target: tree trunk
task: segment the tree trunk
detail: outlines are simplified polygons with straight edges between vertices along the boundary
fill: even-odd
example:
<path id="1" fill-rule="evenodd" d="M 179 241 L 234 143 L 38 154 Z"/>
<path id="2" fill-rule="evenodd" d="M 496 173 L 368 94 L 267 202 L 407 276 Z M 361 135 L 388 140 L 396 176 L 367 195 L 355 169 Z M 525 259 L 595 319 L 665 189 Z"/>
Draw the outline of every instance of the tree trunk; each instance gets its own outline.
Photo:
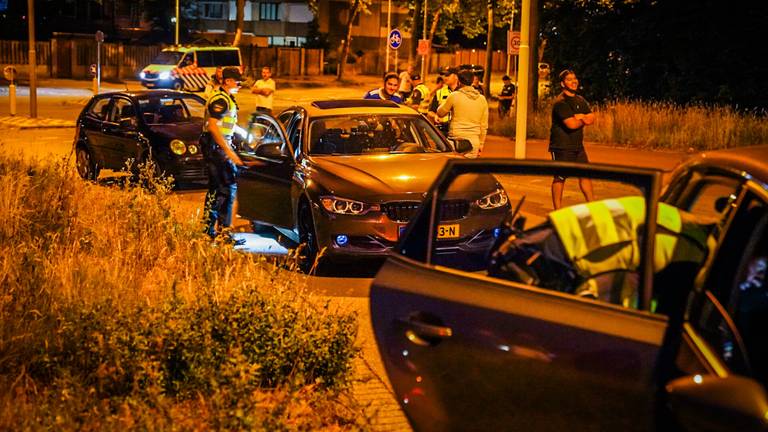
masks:
<path id="1" fill-rule="evenodd" d="M 415 0 L 414 4 L 414 8 L 412 20 L 412 38 L 411 36 L 412 43 L 409 52 L 409 60 L 417 57 L 417 41 L 423 37 L 422 33 L 423 25 L 423 17 L 422 13 L 423 5 L 423 0 Z"/>
<path id="2" fill-rule="evenodd" d="M 490 97 L 490 90 L 492 62 L 493 49 L 492 44 L 493 40 L 494 20 L 494 12 L 493 14 L 494 6 L 493 1 L 489 1 L 488 5 L 487 28 L 486 53 L 485 71 L 484 72 L 483 83 L 485 87 L 486 98 Z"/>
<path id="3" fill-rule="evenodd" d="M 352 29 L 355 17 L 359 13 L 360 5 L 360 0 L 355 0 L 349 12 L 346 26 L 347 28 L 347 32 L 345 40 L 342 47 L 342 51 L 337 68 L 337 80 L 341 81 L 343 79 L 343 75 L 349 52 L 352 36 Z"/>
<path id="4" fill-rule="evenodd" d="M 241 38 L 243 32 L 244 22 L 244 14 L 245 0 L 236 0 L 236 29 L 235 36 L 233 41 L 232 46 L 239 46 Z"/>
<path id="5" fill-rule="evenodd" d="M 430 46 L 437 28 L 440 16 L 441 16 L 442 10 L 438 8 L 436 12 L 433 17 L 433 19 L 427 38 L 430 42 Z M 426 70 L 426 75 L 428 75 L 430 71 L 429 70 L 432 52 L 431 45 L 428 54 L 425 58 L 426 66 L 425 72 Z M 424 79 L 426 77 L 421 77 Z"/>

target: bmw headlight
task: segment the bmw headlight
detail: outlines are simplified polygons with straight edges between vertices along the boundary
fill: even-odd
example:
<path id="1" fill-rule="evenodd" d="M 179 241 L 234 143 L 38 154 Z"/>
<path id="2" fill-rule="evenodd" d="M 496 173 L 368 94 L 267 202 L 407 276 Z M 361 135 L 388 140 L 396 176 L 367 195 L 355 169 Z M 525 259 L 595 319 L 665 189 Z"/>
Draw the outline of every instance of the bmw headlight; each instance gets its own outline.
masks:
<path id="1" fill-rule="evenodd" d="M 475 201 L 475 204 L 479 207 L 484 210 L 497 208 L 506 205 L 508 202 L 508 198 L 505 191 L 502 189 L 497 189 L 497 190 L 487 195 L 480 199 Z"/>
<path id="2" fill-rule="evenodd" d="M 165 80 L 170 78 L 170 72 L 166 71 L 159 73 L 159 79 L 161 80 Z"/>
<path id="3" fill-rule="evenodd" d="M 359 201 L 331 196 L 322 196 L 320 200 L 324 209 L 329 212 L 338 214 L 351 215 L 362 215 L 372 210 L 379 210 L 379 205 L 370 205 Z"/>
<path id="4" fill-rule="evenodd" d="M 199 150 L 197 146 L 193 144 L 192 144 L 187 147 L 188 152 L 192 155 L 197 154 Z"/>
<path id="5" fill-rule="evenodd" d="M 180 140 L 176 139 L 175 139 L 170 142 L 170 148 L 172 152 L 178 155 L 183 155 L 187 150 L 187 148 L 184 142 Z"/>

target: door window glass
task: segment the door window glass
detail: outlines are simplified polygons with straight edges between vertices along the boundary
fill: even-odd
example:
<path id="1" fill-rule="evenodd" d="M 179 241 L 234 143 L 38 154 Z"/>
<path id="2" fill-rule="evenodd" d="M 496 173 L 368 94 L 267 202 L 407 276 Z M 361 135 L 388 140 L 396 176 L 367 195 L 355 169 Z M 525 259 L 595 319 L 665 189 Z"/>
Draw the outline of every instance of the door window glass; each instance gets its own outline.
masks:
<path id="1" fill-rule="evenodd" d="M 135 110 L 132 102 L 128 99 L 118 98 L 113 105 L 109 118 L 109 122 L 118 123 L 125 120 L 133 120 L 135 117 Z"/>
<path id="2" fill-rule="evenodd" d="M 109 113 L 109 106 L 110 98 L 102 98 L 93 103 L 89 109 L 88 114 L 100 120 L 105 120 Z"/>
<path id="3" fill-rule="evenodd" d="M 249 126 L 249 139 L 244 144 L 242 151 L 249 153 L 259 153 L 259 148 L 263 146 L 278 146 L 278 148 L 283 149 L 285 145 L 285 141 L 281 130 L 277 123 L 271 118 L 264 116 L 254 116 Z"/>

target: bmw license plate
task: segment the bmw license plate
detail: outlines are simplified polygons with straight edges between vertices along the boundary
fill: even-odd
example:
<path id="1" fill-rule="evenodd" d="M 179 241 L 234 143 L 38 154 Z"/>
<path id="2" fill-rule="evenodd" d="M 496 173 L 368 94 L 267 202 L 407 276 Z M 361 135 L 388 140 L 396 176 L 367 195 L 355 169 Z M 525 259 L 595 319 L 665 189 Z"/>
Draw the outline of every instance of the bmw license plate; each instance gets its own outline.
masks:
<path id="1" fill-rule="evenodd" d="M 445 225 L 439 225 L 437 232 L 437 239 L 445 239 L 458 238 L 460 235 L 460 224 L 447 224 Z"/>

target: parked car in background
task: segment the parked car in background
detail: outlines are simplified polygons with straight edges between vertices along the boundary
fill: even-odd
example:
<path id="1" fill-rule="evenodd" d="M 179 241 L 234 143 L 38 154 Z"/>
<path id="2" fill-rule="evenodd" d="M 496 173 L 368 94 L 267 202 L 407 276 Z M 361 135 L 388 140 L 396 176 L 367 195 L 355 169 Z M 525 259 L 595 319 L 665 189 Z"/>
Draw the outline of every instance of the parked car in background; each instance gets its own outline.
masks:
<path id="1" fill-rule="evenodd" d="M 474 75 L 475 75 L 482 80 L 484 76 L 484 66 L 475 64 L 462 64 L 458 66 L 459 70 L 463 70 L 464 69 L 472 71 Z"/>
<path id="2" fill-rule="evenodd" d="M 204 163 L 198 147 L 198 140 L 201 133 L 204 115 L 205 100 L 196 95 L 168 90 L 154 90 L 148 91 L 107 93 L 94 96 L 86 105 L 77 119 L 74 144 L 78 174 L 84 179 L 95 180 L 102 169 L 124 170 L 129 162 L 134 170 L 142 163 L 153 160 L 157 172 L 173 176 L 177 182 L 202 181 L 207 179 Z"/>
<path id="3" fill-rule="evenodd" d="M 355 99 L 310 102 L 287 109 L 275 119 L 267 115 L 254 115 L 249 126 L 254 142 L 239 148 L 239 155 L 245 161 L 259 161 L 243 170 L 239 179 L 239 215 L 253 221 L 256 226 L 273 226 L 298 243 L 303 244 L 301 267 L 308 272 L 317 259 L 327 267 L 338 262 L 360 263 L 367 258 L 380 261 L 395 244 L 423 199 L 428 188 L 448 160 L 461 158 L 471 147 L 468 141 L 449 142 L 422 116 L 412 109 L 387 101 Z M 505 191 L 492 176 L 479 174 L 452 189 L 440 210 L 438 252 L 448 259 L 460 250 L 463 259 L 474 254 L 483 254 L 494 238 L 494 230 L 509 207 Z"/>
<path id="4" fill-rule="evenodd" d="M 149 88 L 168 88 L 177 90 L 202 91 L 218 67 L 237 67 L 244 72 L 239 48 L 230 46 L 173 46 L 162 50 L 156 58 L 140 72 L 139 76 L 142 86 Z"/>
<path id="5" fill-rule="evenodd" d="M 768 319 L 768 146 L 702 153 L 677 168 L 662 195 L 660 171 L 603 165 L 486 159 L 449 161 L 398 244 L 373 280 L 370 297 L 371 315 L 377 343 L 394 390 L 415 431 L 512 430 L 668 430 L 755 431 L 768 429 L 768 347 L 765 343 Z M 437 252 L 436 214 L 452 184 L 477 173 L 492 174 L 508 192 L 513 210 L 502 225 L 503 234 L 488 251 L 485 271 L 468 272 L 443 260 Z M 566 194 L 566 208 L 550 213 L 548 186 L 553 175 L 592 177 L 599 203 L 582 204 L 577 190 Z M 581 271 L 563 264 L 570 259 L 605 272 L 592 275 L 599 279 L 623 264 L 624 270 L 608 279 L 606 295 L 590 296 L 561 282 L 578 279 Z M 542 236 L 542 228 L 564 215 L 585 217 L 569 227 L 572 236 Z M 673 233 L 684 233 L 695 220 L 700 248 L 684 248 Z M 563 269 L 558 289 L 545 282 L 548 274 L 526 271 L 534 267 L 541 270 Z M 514 255 L 515 248 L 528 254 L 518 261 L 510 260 L 501 273 L 493 257 Z M 599 245 L 598 253 L 582 256 L 579 249 Z M 632 212 L 619 203 L 635 202 Z M 632 235 L 631 242 L 617 234 L 622 232 Z"/>

